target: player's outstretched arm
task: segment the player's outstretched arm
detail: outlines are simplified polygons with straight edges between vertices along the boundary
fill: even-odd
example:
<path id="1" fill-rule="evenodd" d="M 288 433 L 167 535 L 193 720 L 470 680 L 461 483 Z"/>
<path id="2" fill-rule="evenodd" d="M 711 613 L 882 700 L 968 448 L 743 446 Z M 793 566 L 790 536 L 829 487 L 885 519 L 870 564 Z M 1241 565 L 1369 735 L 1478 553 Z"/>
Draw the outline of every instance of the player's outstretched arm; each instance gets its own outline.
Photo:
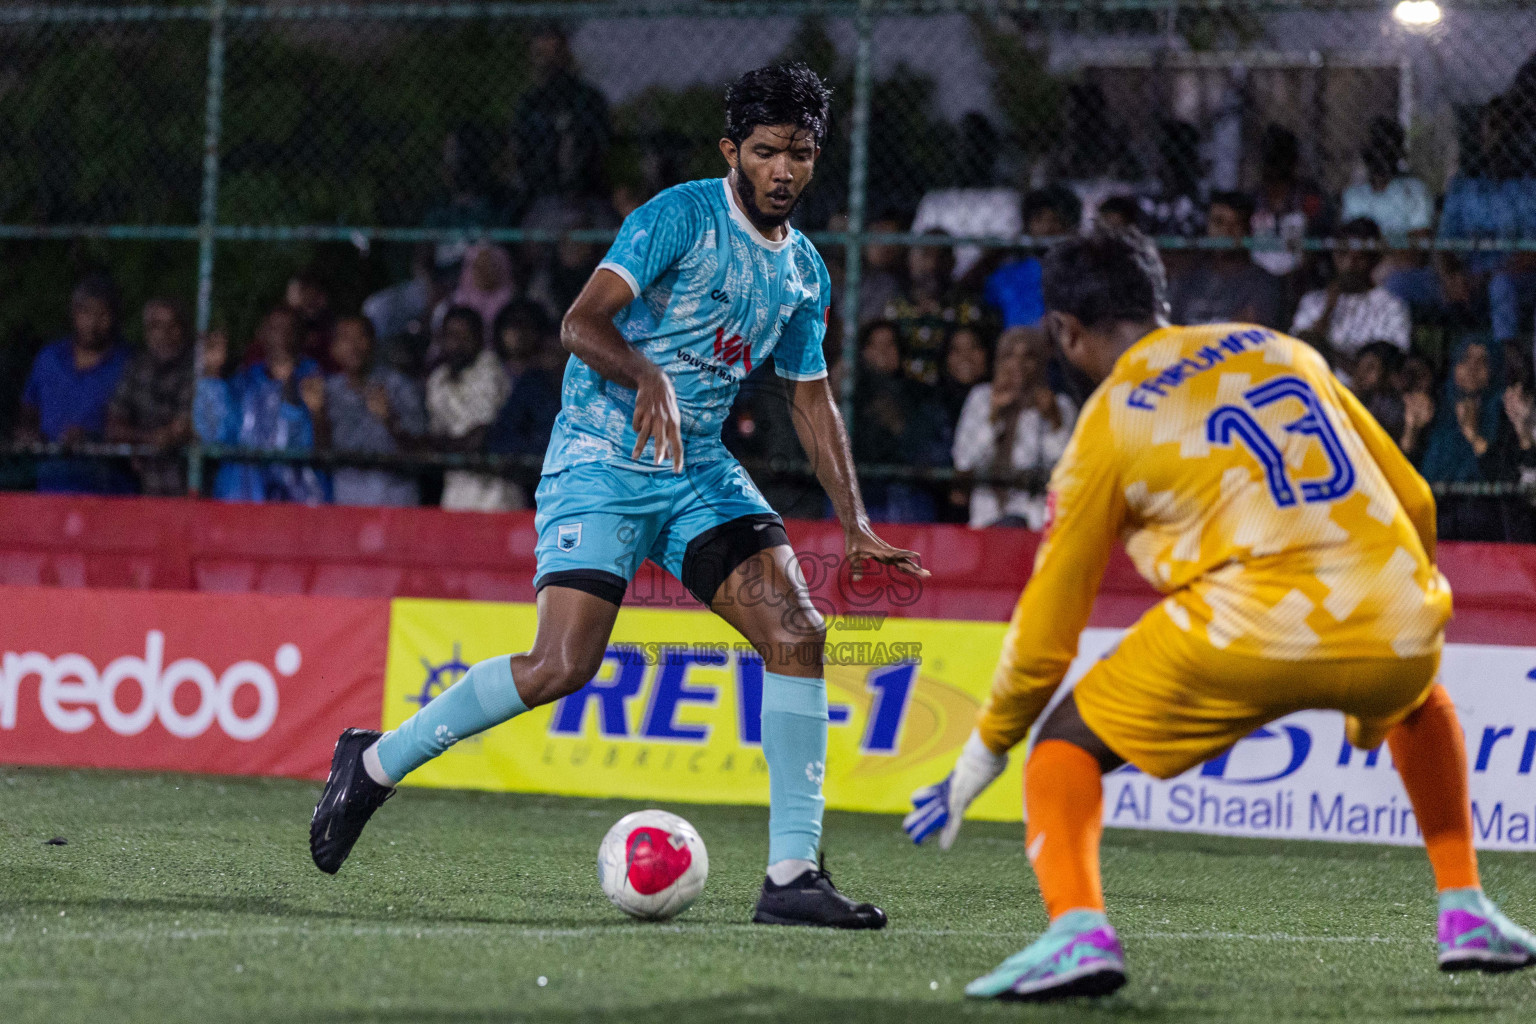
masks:
<path id="1" fill-rule="evenodd" d="M 660 464 L 670 456 L 675 474 L 684 469 L 684 453 L 680 432 L 680 413 L 671 380 L 661 369 L 629 344 L 614 324 L 614 317 L 633 301 L 635 295 L 629 283 L 617 273 L 602 267 L 595 271 L 562 320 L 561 345 L 605 379 L 638 392 L 632 424 L 638 438 L 631 457 L 639 458 L 647 442 L 655 439 L 655 463 Z"/>
<path id="2" fill-rule="evenodd" d="M 927 578 L 931 573 L 921 567 L 918 552 L 893 547 L 879 538 L 872 529 L 860 493 L 846 430 L 826 377 L 790 382 L 796 430 L 803 449 L 811 461 L 819 481 L 829 496 L 845 532 L 845 554 L 851 564 L 854 578 L 859 579 L 868 560 L 891 565 L 918 578 Z"/>
<path id="3" fill-rule="evenodd" d="M 920 844 L 936 832 L 939 836 L 939 847 L 947 851 L 955 840 L 968 807 L 1007 768 L 1008 754 L 996 754 L 985 745 L 978 731 L 973 731 L 950 774 L 938 783 L 921 788 L 912 794 L 913 811 L 904 818 L 903 827 L 914 843 Z"/>
<path id="4" fill-rule="evenodd" d="M 915 843 L 940 830 L 940 846 L 947 849 L 954 840 L 968 805 L 1005 769 L 1007 752 L 1023 741 L 1061 683 L 1077 650 L 1079 635 L 1087 623 L 1099 585 L 1126 514 L 1124 491 L 1104 403 L 1086 406 L 1069 446 L 1053 473 L 1049 501 L 1053 513 L 1037 555 L 1034 570 L 1010 622 L 990 693 L 978 716 L 976 728 L 948 778 L 913 794 L 914 810 L 903 823 Z"/>

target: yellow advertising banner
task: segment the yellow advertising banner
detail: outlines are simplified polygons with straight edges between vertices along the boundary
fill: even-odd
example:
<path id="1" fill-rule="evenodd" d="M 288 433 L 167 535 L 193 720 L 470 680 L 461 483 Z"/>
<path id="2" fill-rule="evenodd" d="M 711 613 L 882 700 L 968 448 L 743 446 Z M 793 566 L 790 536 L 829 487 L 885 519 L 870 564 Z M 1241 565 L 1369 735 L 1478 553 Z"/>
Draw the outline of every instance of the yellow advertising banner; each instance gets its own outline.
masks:
<path id="1" fill-rule="evenodd" d="M 457 745 L 409 777 L 412 785 L 686 802 L 767 804 L 768 778 L 760 740 L 763 663 L 732 628 L 706 611 L 625 609 L 620 612 L 601 670 L 585 689 Z M 829 807 L 855 811 L 905 812 L 913 789 L 939 780 L 950 770 L 989 685 L 1006 624 L 852 616 L 828 622 L 829 745 L 825 792 Z M 534 605 L 397 598 L 392 604 L 383 722 L 386 729 L 397 726 L 481 659 L 531 647 L 536 625 Z M 971 814 L 995 820 L 1021 820 L 1021 798 L 1015 772 L 1011 784 L 994 785 L 975 805 Z"/>

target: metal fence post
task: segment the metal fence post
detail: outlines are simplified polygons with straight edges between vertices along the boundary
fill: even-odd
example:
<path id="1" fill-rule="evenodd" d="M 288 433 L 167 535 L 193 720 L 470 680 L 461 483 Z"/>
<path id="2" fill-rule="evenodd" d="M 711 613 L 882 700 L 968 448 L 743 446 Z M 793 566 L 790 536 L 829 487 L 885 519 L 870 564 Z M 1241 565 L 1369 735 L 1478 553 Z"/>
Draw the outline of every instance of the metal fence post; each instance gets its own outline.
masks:
<path id="1" fill-rule="evenodd" d="M 845 291 L 841 341 L 844 370 L 839 400 L 851 443 L 854 431 L 854 394 L 857 371 L 860 307 L 859 296 L 862 272 L 862 257 L 867 210 L 868 144 L 874 0 L 861 0 L 855 22 L 857 39 L 854 73 L 848 200 L 847 240 L 845 244 Z"/>
<path id="2" fill-rule="evenodd" d="M 215 246 L 214 230 L 217 218 L 225 44 L 226 0 L 210 0 L 209 14 L 210 26 L 206 88 L 202 191 L 198 232 L 199 250 L 193 365 L 195 402 L 196 383 L 202 372 L 204 339 L 210 326 Z M 188 451 L 188 492 L 196 495 L 202 492 L 204 461 L 201 439 L 194 433 Z"/>

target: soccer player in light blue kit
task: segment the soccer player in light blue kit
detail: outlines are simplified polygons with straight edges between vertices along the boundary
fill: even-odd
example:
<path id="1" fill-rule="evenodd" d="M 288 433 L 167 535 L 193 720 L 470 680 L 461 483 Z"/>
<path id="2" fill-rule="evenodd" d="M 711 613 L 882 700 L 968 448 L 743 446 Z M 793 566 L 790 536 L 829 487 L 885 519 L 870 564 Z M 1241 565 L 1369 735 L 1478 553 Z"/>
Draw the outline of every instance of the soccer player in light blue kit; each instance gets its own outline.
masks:
<path id="1" fill-rule="evenodd" d="M 721 426 L 747 373 L 771 357 L 791 396 L 799 438 L 846 531 L 846 554 L 857 572 L 869 559 L 924 577 L 917 554 L 891 547 L 874 534 L 865 513 L 822 352 L 831 290 L 827 270 L 812 244 L 787 222 L 810 179 L 829 118 L 829 90 L 805 65 L 777 65 L 747 73 L 726 94 L 725 178 L 691 182 L 666 190 L 627 217 L 614 244 L 563 320 L 561 341 L 572 354 L 537 496 L 537 633 L 531 652 L 484 661 L 388 735 L 349 728 L 338 742 L 329 779 L 311 823 L 311 851 L 318 867 L 337 872 L 369 818 L 407 774 L 466 737 L 580 689 L 598 670 L 627 585 L 647 556 L 662 564 L 700 600 L 742 633 L 765 660 L 761 736 L 770 775 L 769 864 L 754 922 L 866 929 L 885 926 L 884 911 L 840 895 L 819 863 L 828 716 L 823 667 L 825 628 L 809 597 L 781 521 L 720 440 Z"/>

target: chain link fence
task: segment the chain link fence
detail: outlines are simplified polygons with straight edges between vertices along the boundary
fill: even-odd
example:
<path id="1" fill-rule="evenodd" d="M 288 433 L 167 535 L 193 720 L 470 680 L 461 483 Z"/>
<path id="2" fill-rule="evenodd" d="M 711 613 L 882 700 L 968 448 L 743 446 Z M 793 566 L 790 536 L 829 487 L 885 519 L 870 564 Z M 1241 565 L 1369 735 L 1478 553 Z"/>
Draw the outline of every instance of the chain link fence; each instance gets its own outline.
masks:
<path id="1" fill-rule="evenodd" d="M 778 59 L 804 59 L 834 87 L 834 126 L 795 222 L 816 240 L 835 275 L 840 381 L 862 468 L 910 490 L 913 467 L 932 478 L 918 504 L 942 514 L 951 486 L 972 480 L 950 460 L 945 428 L 917 445 L 867 372 L 870 328 L 894 323 L 903 379 L 946 392 L 951 434 L 962 396 L 946 362 L 962 327 L 988 350 L 1001 329 L 1028 321 L 995 275 L 1029 260 L 1044 238 L 1119 217 L 1156 236 L 1176 279 L 1224 248 L 1246 249 L 1279 282 L 1272 325 L 1286 329 L 1303 294 L 1330 281 L 1338 245 L 1379 249 L 1413 310 L 1413 347 L 1443 375 L 1457 345 L 1480 332 L 1493 347 L 1518 339 L 1500 373 L 1528 373 L 1536 295 L 1536 7 L 1509 0 L 1320 3 L 1267 0 L 676 2 L 247 4 L 40 4 L 0 8 L 0 428 L 11 428 L 33 353 L 67 327 L 70 284 L 89 269 L 109 270 L 129 311 L 125 335 L 136 338 L 138 304 L 160 294 L 187 305 L 192 336 L 219 335 L 230 368 L 251 359 L 263 314 L 283 302 L 301 309 L 301 330 L 328 337 L 330 318 L 370 301 L 386 359 L 420 377 L 431 357 L 432 310 L 461 285 L 471 245 L 493 242 L 498 283 L 546 333 L 592 268 L 622 216 L 663 187 L 719 172 L 722 86 L 744 71 Z M 783 467 L 796 456 L 771 401 L 748 396 L 729 430 L 745 456 Z M 1380 222 L 1382 239 L 1339 239 L 1339 227 L 1363 213 Z M 1237 231 L 1212 214 L 1224 199 L 1244 215 Z M 206 452 L 190 445 L 194 487 Z"/>

